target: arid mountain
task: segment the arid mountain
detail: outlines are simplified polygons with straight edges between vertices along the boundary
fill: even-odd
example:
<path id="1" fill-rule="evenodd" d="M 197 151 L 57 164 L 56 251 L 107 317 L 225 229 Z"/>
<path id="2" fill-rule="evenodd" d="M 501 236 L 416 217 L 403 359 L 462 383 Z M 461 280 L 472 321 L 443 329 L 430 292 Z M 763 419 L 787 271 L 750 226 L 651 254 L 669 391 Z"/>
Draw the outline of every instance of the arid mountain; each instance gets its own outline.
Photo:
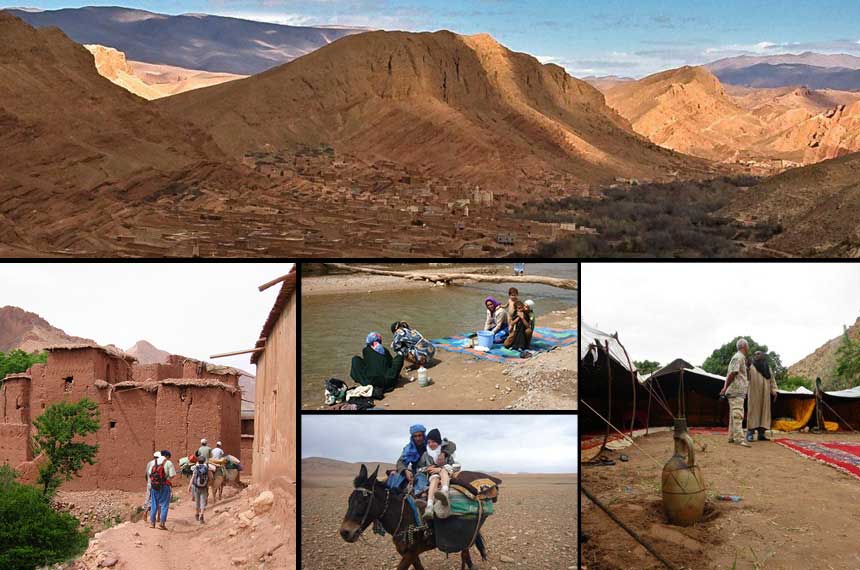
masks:
<path id="1" fill-rule="evenodd" d="M 0 352 L 8 352 L 15 349 L 19 349 L 29 352 L 37 352 L 42 350 L 46 347 L 54 344 L 77 343 L 92 343 L 92 340 L 68 335 L 64 331 L 53 326 L 43 318 L 36 314 L 13 306 L 0 307 Z"/>
<path id="2" fill-rule="evenodd" d="M 529 55 L 512 52 L 488 36 L 460 36 L 445 31 L 433 33 L 373 32 L 347 37 L 295 61 L 256 76 L 159 100 L 157 106 L 176 117 L 185 117 L 210 134 L 226 152 L 235 157 L 265 148 L 282 148 L 298 143 L 312 144 L 327 143 L 339 151 L 374 160 L 386 160 L 480 183 L 512 185 L 512 181 L 549 172 L 570 174 L 582 182 L 607 181 L 618 176 L 652 178 L 704 168 L 702 162 L 661 149 L 631 131 L 627 122 L 606 106 L 602 94 L 584 82 L 571 77 L 559 65 L 543 65 Z"/>
<path id="3" fill-rule="evenodd" d="M 113 47 L 125 53 L 130 60 L 175 66 L 190 69 L 245 75 L 255 74 L 299 57 L 345 36 L 367 30 L 357 28 L 296 27 L 201 14 L 188 14 L 173 16 L 128 8 L 91 6 L 87 7 L 45 11 L 9 10 L 14 14 L 35 27 L 56 26 L 80 44 L 96 44 Z"/>
<path id="4" fill-rule="evenodd" d="M 716 160 L 729 161 L 738 158 L 739 152 L 748 147 L 763 134 L 762 124 L 738 105 L 725 91 L 717 78 L 704 68 L 688 66 L 655 74 L 634 82 L 622 83 L 606 90 L 606 103 L 630 121 L 635 130 L 659 145 L 681 152 Z"/>
<path id="5" fill-rule="evenodd" d="M 843 340 L 843 333 L 822 345 L 809 355 L 789 367 L 789 375 L 804 376 L 812 381 L 817 377 L 821 377 L 824 388 L 828 389 L 835 376 L 836 360 L 836 353 Z M 845 330 L 851 339 L 860 339 L 860 318 L 852 325 Z"/>
<path id="6" fill-rule="evenodd" d="M 856 69 L 860 69 L 860 57 L 847 54 L 824 54 L 807 51 L 800 54 L 781 54 L 766 56 L 755 56 L 745 55 L 721 59 L 707 64 L 704 66 L 719 77 L 719 72 L 729 69 L 738 69 L 747 68 L 759 64 L 768 64 L 772 65 L 787 64 L 807 65 L 811 66 Z"/>
<path id="7" fill-rule="evenodd" d="M 98 72 L 103 76 L 132 93 L 147 100 L 151 100 L 187 91 L 238 79 L 245 77 L 238 75 L 185 69 L 177 67 L 139 62 L 127 61 L 124 53 L 113 48 L 92 44 L 84 46 L 93 54 Z"/>
<path id="8" fill-rule="evenodd" d="M 167 121 L 147 102 L 98 75 L 92 54 L 54 28 L 36 30 L 10 14 L 0 11 L 0 130 L 0 218 L 3 222 L 3 241 L 8 245 L 62 253 L 69 248 L 83 248 L 122 232 L 122 221 L 135 201 L 153 200 L 177 176 L 193 178 L 200 165 L 211 164 L 210 175 L 227 170 L 228 161 L 207 135 L 180 120 Z M 146 184 L 155 178 L 166 180 L 159 184 Z"/>
<path id="9" fill-rule="evenodd" d="M 131 347 L 124 352 L 137 358 L 140 364 L 164 363 L 168 361 L 170 353 L 157 348 L 146 340 L 139 340 Z"/>
<path id="10" fill-rule="evenodd" d="M 685 67 L 656 74 L 635 82 L 620 84 L 605 90 L 607 103 L 630 121 L 636 131 L 658 144 L 677 151 L 718 161 L 761 165 L 775 169 L 813 163 L 860 151 L 860 93 L 802 88 L 778 88 L 762 89 L 731 86 L 727 90 L 715 76 L 702 67 Z"/>
<path id="11" fill-rule="evenodd" d="M 817 89 L 860 90 L 860 69 L 836 68 L 794 64 L 780 64 L 776 65 L 761 63 L 749 67 L 733 69 L 726 69 L 716 72 L 721 81 L 730 84 L 768 88 L 790 86 L 806 86 Z"/>
<path id="12" fill-rule="evenodd" d="M 765 245 L 770 248 L 791 254 L 805 256 L 860 257 L 860 226 L 856 223 L 860 216 L 860 152 L 804 167 L 792 169 L 764 181 L 739 196 L 723 213 L 744 221 L 768 221 L 779 224 L 784 230 L 770 239 Z"/>

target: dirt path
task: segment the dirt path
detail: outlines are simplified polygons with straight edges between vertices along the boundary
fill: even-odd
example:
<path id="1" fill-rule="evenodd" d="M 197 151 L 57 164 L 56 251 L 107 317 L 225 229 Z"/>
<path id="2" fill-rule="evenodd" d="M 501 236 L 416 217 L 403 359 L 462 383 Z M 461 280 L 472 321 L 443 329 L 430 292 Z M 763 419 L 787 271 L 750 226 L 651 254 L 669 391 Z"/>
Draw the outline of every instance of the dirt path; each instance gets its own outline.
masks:
<path id="1" fill-rule="evenodd" d="M 225 488 L 224 499 L 207 508 L 206 523 L 202 525 L 194 519 L 194 506 L 183 484 L 173 492 L 180 499 L 170 505 L 166 531 L 150 527 L 148 521 L 126 522 L 97 534 L 75 569 L 92 570 L 105 560 L 116 559 L 118 563 L 113 568 L 119 570 L 142 570 L 148 568 L 163 570 L 236 569 L 279 570 L 294 566 L 295 554 L 284 552 L 284 548 L 275 548 L 285 540 L 281 529 L 265 516 L 254 516 L 249 507 L 249 494 Z"/>
<path id="2" fill-rule="evenodd" d="M 701 465 L 710 497 L 717 494 L 741 495 L 742 502 L 711 502 L 713 514 L 709 520 L 687 528 L 666 525 L 659 493 L 661 468 L 636 448 L 630 447 L 622 451 L 630 457 L 630 462 L 607 467 L 583 467 L 582 484 L 612 509 L 623 520 L 652 541 L 657 550 L 680 568 L 755 570 L 786 570 L 816 568 L 843 570 L 860 569 L 860 551 L 857 547 L 856 529 L 860 527 L 860 480 L 799 455 L 772 442 L 756 442 L 751 450 L 728 444 L 725 435 L 697 435 L 697 462 Z M 582 500 L 582 529 L 590 538 L 583 546 L 583 567 L 592 570 L 626 569 L 655 570 L 664 568 L 587 499 Z M 671 433 L 661 433 L 637 439 L 638 445 L 661 464 L 669 458 L 673 449 Z M 793 434 L 782 437 L 823 441 L 860 441 L 860 435 L 840 433 L 823 435 Z M 585 450 L 582 455 L 586 459 L 594 455 L 594 450 Z"/>
<path id="3" fill-rule="evenodd" d="M 499 475 L 503 480 L 502 491 L 494 514 L 489 517 L 482 530 L 488 547 L 489 560 L 482 563 L 476 549 L 471 550 L 477 568 L 485 569 L 523 568 L 530 570 L 571 570 L 576 569 L 577 479 L 575 475 Z M 342 540 L 337 533 L 347 507 L 347 500 L 352 487 L 349 478 L 323 480 L 316 477 L 314 483 L 321 486 L 311 487 L 302 481 L 302 568 L 310 570 L 374 570 L 395 568 L 399 559 L 390 536 L 378 536 L 368 530 L 357 543 L 349 544 Z M 461 566 L 458 554 L 447 558 L 438 550 L 420 555 L 426 570 L 456 570 Z"/>

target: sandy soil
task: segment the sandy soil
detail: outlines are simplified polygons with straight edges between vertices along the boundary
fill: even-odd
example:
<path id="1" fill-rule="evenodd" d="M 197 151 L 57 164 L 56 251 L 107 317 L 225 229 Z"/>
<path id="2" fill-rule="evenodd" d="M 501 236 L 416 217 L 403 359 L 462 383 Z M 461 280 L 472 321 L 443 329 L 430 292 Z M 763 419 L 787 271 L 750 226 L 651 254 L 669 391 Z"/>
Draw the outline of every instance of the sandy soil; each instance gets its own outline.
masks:
<path id="1" fill-rule="evenodd" d="M 574 570 L 577 559 L 576 533 L 577 523 L 577 475 L 504 475 L 498 475 L 503 481 L 500 497 L 494 514 L 487 520 L 482 531 L 487 544 L 489 560 L 482 563 L 476 549 L 471 549 L 476 568 L 523 568 L 531 570 Z M 347 507 L 347 500 L 352 488 L 351 477 L 314 478 L 314 487 L 302 481 L 302 568 L 310 570 L 327 569 L 374 570 L 395 568 L 400 559 L 389 536 L 382 537 L 367 531 L 358 542 L 349 545 L 339 537 L 338 531 Z M 453 555 L 447 559 L 439 550 L 422 554 L 421 560 L 427 570 L 457 569 L 461 566 L 459 556 Z"/>
<path id="2" fill-rule="evenodd" d="M 302 296 L 355 293 L 369 293 L 383 291 L 414 289 L 444 286 L 421 280 L 410 280 L 399 277 L 364 274 L 337 274 L 333 275 L 302 277 Z M 446 266 L 442 267 L 411 270 L 409 272 L 423 275 L 444 272 L 473 273 L 496 273 L 497 266 L 458 264 L 454 267 Z M 372 264 L 366 267 L 375 268 Z M 396 267 L 392 270 L 402 270 Z"/>
<path id="3" fill-rule="evenodd" d="M 622 451 L 630 457 L 630 462 L 607 467 L 583 467 L 582 484 L 606 504 L 624 521 L 651 541 L 657 550 L 680 569 L 793 570 L 814 567 L 836 570 L 860 568 L 860 552 L 857 547 L 856 530 L 860 525 L 860 480 L 804 457 L 772 442 L 756 442 L 751 449 L 728 444 L 725 435 L 697 435 L 697 462 L 701 465 L 708 490 L 710 518 L 706 512 L 706 521 L 687 528 L 666 525 L 660 497 L 660 476 L 663 463 L 670 457 L 673 447 L 671 434 L 665 432 L 637 439 L 637 444 L 661 464 L 656 464 L 637 448 L 629 447 Z M 583 544 L 582 565 L 590 570 L 629 569 L 656 570 L 664 567 L 587 499 L 582 499 L 582 530 L 590 538 Z M 825 435 L 797 434 L 775 436 L 833 441 L 860 441 L 860 435 L 841 433 Z M 712 497 L 719 494 L 741 495 L 742 502 L 713 502 Z M 590 459 L 596 450 L 585 450 L 582 459 Z"/>
<path id="4" fill-rule="evenodd" d="M 181 489 L 174 492 L 181 499 L 171 504 L 167 522 L 168 532 L 151 527 L 144 521 L 126 522 L 99 533 L 91 541 L 86 553 L 71 567 L 75 570 L 97 570 L 100 563 L 112 559 L 117 559 L 115 570 L 141 570 L 154 567 L 159 570 L 236 569 L 277 570 L 295 567 L 295 552 L 286 552 L 284 530 L 265 514 L 254 516 L 249 503 L 256 495 L 251 488 L 240 492 L 232 488 L 225 488 L 224 500 L 208 507 L 206 524 L 202 525 L 195 520 L 193 504 L 183 485 Z"/>
<path id="5" fill-rule="evenodd" d="M 506 364 L 476 359 L 467 355 L 438 350 L 434 364 L 427 370 L 432 383 L 424 388 L 417 384 L 417 371 L 402 370 L 401 383 L 378 402 L 377 407 L 395 410 L 454 410 L 458 409 L 481 410 L 516 409 L 577 409 L 577 343 L 545 353 L 538 354 L 525 362 Z M 541 315 L 540 326 L 576 329 L 578 325 L 578 309 L 573 308 Z M 324 405 L 316 409 L 326 409 Z"/>

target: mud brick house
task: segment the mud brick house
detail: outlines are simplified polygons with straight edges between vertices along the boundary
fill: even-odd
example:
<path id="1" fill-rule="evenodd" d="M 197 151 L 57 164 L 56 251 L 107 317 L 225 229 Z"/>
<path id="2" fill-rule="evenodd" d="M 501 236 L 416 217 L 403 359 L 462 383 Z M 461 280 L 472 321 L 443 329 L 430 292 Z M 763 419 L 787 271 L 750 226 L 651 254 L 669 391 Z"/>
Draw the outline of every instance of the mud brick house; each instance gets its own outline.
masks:
<path id="1" fill-rule="evenodd" d="M 0 463 L 8 463 L 18 470 L 26 481 L 35 479 L 38 458 L 34 458 L 30 441 L 33 433 L 32 423 L 49 405 L 64 400 L 77 401 L 85 397 L 99 404 L 101 427 L 87 442 L 99 444 L 96 463 L 83 469 L 80 477 L 64 484 L 63 489 L 76 490 L 106 489 L 141 490 L 145 487 L 144 467 L 155 450 L 170 449 L 175 461 L 197 449 L 201 437 L 222 441 L 227 452 L 241 458 L 241 394 L 238 383 L 239 371 L 177 356 L 171 356 L 167 364 L 138 365 L 134 358 L 113 347 L 90 344 L 49 346 L 47 363 L 33 365 L 26 373 L 7 376 L 0 390 Z"/>
<path id="2" fill-rule="evenodd" d="M 274 512 L 288 529 L 287 534 L 292 542 L 288 547 L 295 548 L 295 539 L 296 429 L 296 271 L 295 267 L 284 279 L 276 301 L 264 325 L 251 360 L 257 366 L 255 404 L 254 435 L 253 483 L 272 491 L 276 497 Z"/>

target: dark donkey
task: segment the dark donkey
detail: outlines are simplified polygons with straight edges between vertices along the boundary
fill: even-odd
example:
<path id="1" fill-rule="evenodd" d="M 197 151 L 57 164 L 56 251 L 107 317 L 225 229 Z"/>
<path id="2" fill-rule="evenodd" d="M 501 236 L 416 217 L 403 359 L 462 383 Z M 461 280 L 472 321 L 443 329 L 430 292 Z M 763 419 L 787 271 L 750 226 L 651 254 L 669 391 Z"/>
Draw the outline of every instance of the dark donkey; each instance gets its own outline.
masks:
<path id="1" fill-rule="evenodd" d="M 383 481 L 377 480 L 378 466 L 374 472 L 368 476 L 366 465 L 362 465 L 359 474 L 354 480 L 354 489 L 349 498 L 348 509 L 340 528 L 340 535 L 346 541 L 352 543 L 357 541 L 364 530 L 377 520 L 387 532 L 392 535 L 395 547 L 402 558 L 396 570 L 406 570 L 411 566 L 416 570 L 425 570 L 418 556 L 422 553 L 436 548 L 434 535 L 421 532 L 412 533 L 412 542 L 408 540 L 410 526 L 416 527 L 411 509 L 407 502 L 403 493 L 398 490 L 388 488 Z M 461 551 L 461 570 L 474 568 L 468 548 Z M 488 560 L 481 535 L 478 531 L 475 535 L 475 543 L 484 561 Z"/>

